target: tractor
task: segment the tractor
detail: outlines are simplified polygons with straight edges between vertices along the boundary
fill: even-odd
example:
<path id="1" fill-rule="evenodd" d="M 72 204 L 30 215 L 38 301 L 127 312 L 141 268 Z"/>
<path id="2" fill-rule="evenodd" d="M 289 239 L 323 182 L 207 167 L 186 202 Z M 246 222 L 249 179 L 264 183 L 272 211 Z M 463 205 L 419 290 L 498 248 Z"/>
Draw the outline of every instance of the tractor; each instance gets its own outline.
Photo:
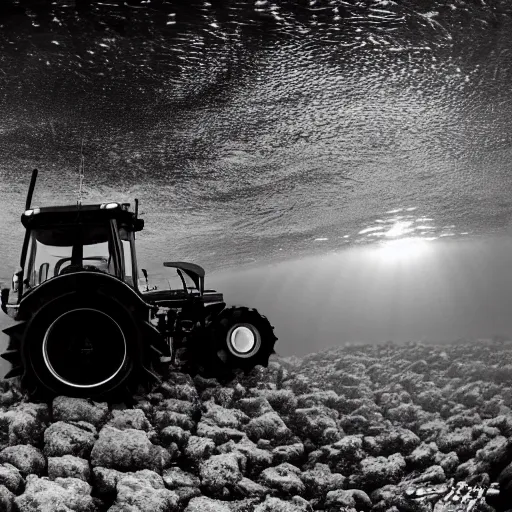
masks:
<path id="1" fill-rule="evenodd" d="M 205 271 L 200 265 L 178 261 L 164 262 L 181 285 L 173 289 L 159 289 L 149 283 L 147 270 L 138 268 L 135 246 L 135 234 L 144 228 L 144 220 L 139 217 L 137 199 L 132 210 L 130 203 L 106 202 L 101 204 L 36 207 L 31 206 L 37 175 L 34 169 L 27 196 L 26 208 L 20 219 L 26 231 L 19 264 L 12 278 L 11 286 L 1 290 L 1 309 L 15 320 L 15 324 L 4 330 L 9 339 L 7 349 L 1 356 L 12 365 L 5 379 L 14 379 L 30 397 L 44 399 L 59 395 L 111 400 L 136 393 L 140 386 L 147 387 L 162 380 L 162 375 L 179 363 L 189 373 L 229 380 L 241 371 L 246 373 L 258 365 L 267 366 L 277 338 L 269 321 L 255 310 L 244 307 L 226 307 L 222 293 L 204 287 Z"/>

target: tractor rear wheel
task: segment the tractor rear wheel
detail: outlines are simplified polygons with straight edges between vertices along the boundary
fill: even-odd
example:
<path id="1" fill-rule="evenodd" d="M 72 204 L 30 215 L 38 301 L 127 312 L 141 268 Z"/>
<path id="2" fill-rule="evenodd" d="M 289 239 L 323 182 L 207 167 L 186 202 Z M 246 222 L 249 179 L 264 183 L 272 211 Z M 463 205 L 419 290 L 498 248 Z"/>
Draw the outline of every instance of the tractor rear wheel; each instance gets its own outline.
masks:
<path id="1" fill-rule="evenodd" d="M 134 393 L 140 384 L 145 385 L 159 378 L 152 368 L 162 354 L 157 348 L 159 340 L 157 331 L 140 315 L 134 314 L 136 297 L 131 297 L 131 290 L 124 290 L 124 286 L 95 277 L 104 287 L 103 292 L 91 287 L 74 290 L 61 294 L 56 290 L 56 298 L 38 302 L 42 307 L 25 308 L 25 320 L 5 331 L 9 338 L 8 350 L 1 356 L 12 364 L 12 369 L 6 377 L 21 377 L 21 387 L 33 398 L 48 399 L 57 395 L 84 397 L 114 401 L 122 401 Z"/>

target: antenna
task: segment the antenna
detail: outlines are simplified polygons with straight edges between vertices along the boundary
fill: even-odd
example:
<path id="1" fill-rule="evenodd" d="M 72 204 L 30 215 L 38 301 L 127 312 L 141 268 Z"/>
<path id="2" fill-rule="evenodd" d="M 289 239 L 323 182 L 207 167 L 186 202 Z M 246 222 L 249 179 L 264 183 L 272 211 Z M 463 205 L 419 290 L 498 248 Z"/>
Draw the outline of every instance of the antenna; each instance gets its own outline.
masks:
<path id="1" fill-rule="evenodd" d="M 79 176 L 79 198 L 77 204 L 77 205 L 81 206 L 82 204 L 82 193 L 84 177 L 84 156 L 83 152 L 84 140 L 84 135 L 82 136 L 81 145 L 80 155 Z"/>
<path id="2" fill-rule="evenodd" d="M 136 220 L 138 218 L 139 204 L 139 199 L 136 198 L 135 201 L 135 216 Z"/>

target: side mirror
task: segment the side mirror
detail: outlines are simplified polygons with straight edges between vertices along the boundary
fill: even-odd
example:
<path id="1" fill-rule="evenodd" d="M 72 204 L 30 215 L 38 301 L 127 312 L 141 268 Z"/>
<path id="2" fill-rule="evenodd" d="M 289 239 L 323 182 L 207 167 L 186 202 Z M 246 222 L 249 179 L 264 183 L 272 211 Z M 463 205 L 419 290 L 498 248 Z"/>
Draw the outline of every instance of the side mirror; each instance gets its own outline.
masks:
<path id="1" fill-rule="evenodd" d="M 44 282 L 48 279 L 49 267 L 49 263 L 45 263 L 41 264 L 39 271 L 39 284 L 43 283 Z"/>

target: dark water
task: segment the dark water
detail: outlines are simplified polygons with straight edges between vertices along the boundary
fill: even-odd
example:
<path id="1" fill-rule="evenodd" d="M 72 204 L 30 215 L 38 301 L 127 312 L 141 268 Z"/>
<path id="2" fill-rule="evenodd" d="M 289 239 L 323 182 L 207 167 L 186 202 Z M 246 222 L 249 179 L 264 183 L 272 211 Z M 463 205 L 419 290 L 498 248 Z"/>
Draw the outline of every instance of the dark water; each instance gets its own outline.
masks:
<path id="1" fill-rule="evenodd" d="M 140 199 L 147 228 L 139 238 L 139 258 L 156 280 L 164 278 L 159 266 L 164 259 L 190 260 L 204 265 L 234 301 L 254 303 L 277 322 L 285 352 L 304 351 L 338 339 L 422 336 L 456 337 L 506 329 L 493 313 L 481 316 L 477 327 L 467 309 L 445 317 L 446 330 L 438 333 L 439 322 L 427 304 L 435 295 L 424 298 L 425 325 L 411 320 L 408 330 L 383 329 L 391 314 L 373 301 L 371 321 L 359 321 L 357 329 L 323 311 L 326 302 L 309 297 L 332 285 L 311 280 L 333 251 L 356 255 L 359 247 L 404 238 L 422 238 L 429 247 L 461 247 L 454 252 L 465 259 L 477 252 L 481 268 L 500 255 L 502 283 L 508 275 L 505 248 L 512 217 L 512 92 L 512 7 L 506 2 L 461 1 L 445 2 L 336 1 L 280 2 L 263 1 L 191 2 L 141 1 L 119 2 L 46 2 L 4 0 L 0 9 L 0 280 L 8 280 L 17 262 L 23 233 L 19 221 L 31 168 L 40 168 L 40 179 L 34 200 L 35 205 L 76 202 L 82 145 L 85 168 L 84 202 Z M 350 284 L 336 283 L 336 290 L 348 285 L 351 297 L 362 297 L 370 285 L 365 257 L 353 259 Z M 274 269 L 265 292 L 231 279 L 245 265 Z M 328 330 L 306 331 L 296 317 L 307 307 L 315 318 L 327 314 Z M 477 269 L 459 264 L 461 282 L 470 283 Z M 285 261 L 307 261 L 291 279 Z M 479 288 L 469 287 L 463 293 L 478 303 Z M 282 279 L 309 283 L 297 288 L 283 286 Z M 406 287 L 416 286 L 419 274 L 410 271 Z M 411 252 L 407 243 L 393 254 Z M 400 266 L 415 265 L 405 256 Z M 379 275 L 390 276 L 390 270 L 381 269 Z M 291 341 L 302 332 L 302 342 Z"/>

